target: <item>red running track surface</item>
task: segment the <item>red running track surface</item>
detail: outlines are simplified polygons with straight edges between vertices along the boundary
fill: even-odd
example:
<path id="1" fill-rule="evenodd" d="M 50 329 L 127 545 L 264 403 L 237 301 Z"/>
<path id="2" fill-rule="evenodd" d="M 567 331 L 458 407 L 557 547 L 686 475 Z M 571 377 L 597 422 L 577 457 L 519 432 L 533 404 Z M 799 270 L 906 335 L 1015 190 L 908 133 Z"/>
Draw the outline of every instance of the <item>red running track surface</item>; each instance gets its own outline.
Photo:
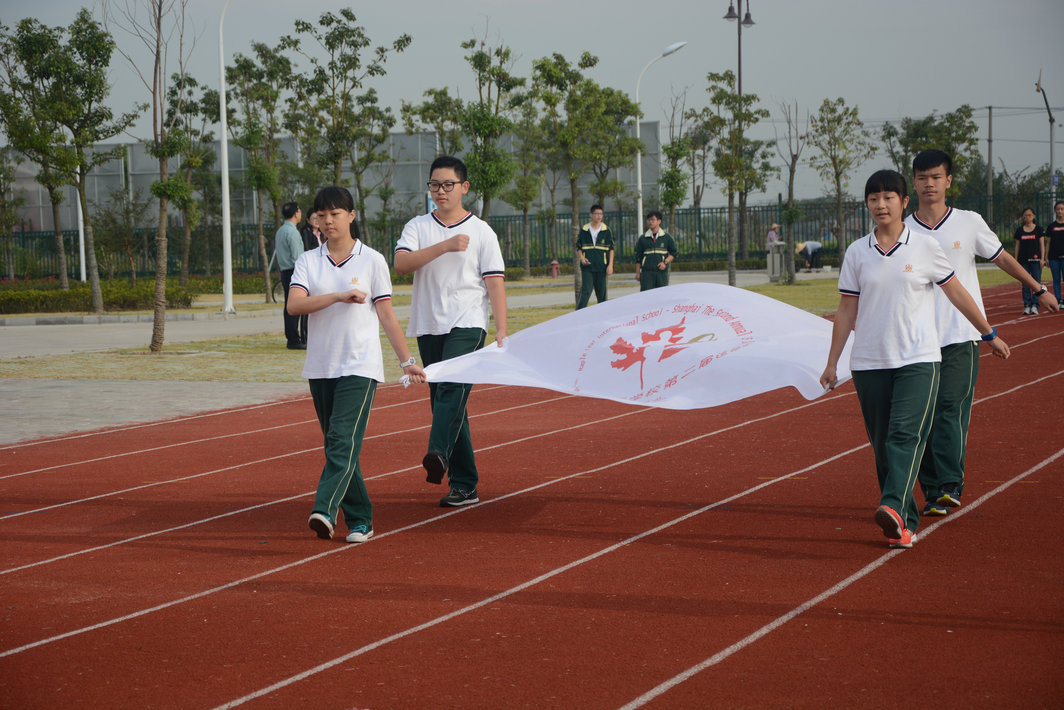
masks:
<path id="1" fill-rule="evenodd" d="M 885 707 L 924 701 L 939 707 L 1060 707 L 1064 702 L 1064 566 L 1060 564 L 1064 493 L 1064 315 L 1018 316 L 1015 287 L 985 293 L 990 318 L 1014 351 L 1006 363 L 984 355 L 969 440 L 966 505 L 944 519 L 924 519 L 913 550 L 890 551 L 871 516 L 878 500 L 874 469 L 851 385 L 812 402 L 782 390 L 714 409 L 680 412 L 640 408 L 522 388 L 477 386 L 470 404 L 483 503 L 454 511 L 436 507 L 443 490 L 425 483 L 420 465 L 430 420 L 425 389 L 380 388 L 361 460 L 375 508 L 375 537 L 363 546 L 318 540 L 305 526 L 322 459 L 320 437 L 309 398 L 0 447 L 0 707 L 502 708 Z"/>

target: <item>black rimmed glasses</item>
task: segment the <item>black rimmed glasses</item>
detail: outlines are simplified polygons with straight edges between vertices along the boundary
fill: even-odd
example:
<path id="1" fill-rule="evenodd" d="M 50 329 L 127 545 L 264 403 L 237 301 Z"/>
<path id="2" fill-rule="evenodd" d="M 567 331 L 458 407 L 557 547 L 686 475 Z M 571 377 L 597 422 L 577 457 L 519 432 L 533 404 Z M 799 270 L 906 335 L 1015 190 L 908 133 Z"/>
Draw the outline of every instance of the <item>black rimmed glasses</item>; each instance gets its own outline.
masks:
<path id="1" fill-rule="evenodd" d="M 460 185 L 460 181 L 430 181 L 426 183 L 427 187 L 430 192 L 438 192 L 442 189 L 443 192 L 448 193 L 452 192 L 456 185 Z"/>

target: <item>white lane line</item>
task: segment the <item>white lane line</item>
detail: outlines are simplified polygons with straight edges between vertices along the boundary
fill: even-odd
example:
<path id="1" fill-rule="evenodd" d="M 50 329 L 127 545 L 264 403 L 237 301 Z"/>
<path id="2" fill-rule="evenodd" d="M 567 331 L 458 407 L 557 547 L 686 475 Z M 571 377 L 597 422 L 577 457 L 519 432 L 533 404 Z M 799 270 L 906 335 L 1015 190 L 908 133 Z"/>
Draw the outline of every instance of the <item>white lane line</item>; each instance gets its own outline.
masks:
<path id="1" fill-rule="evenodd" d="M 655 687 L 621 707 L 621 710 L 635 710 L 680 684 L 726 659 L 776 630 L 794 618 L 832 597 L 868 575 L 904 550 L 896 549 L 884 554 L 858 571 L 821 593 L 777 618 L 746 637 Z M 982 496 L 976 500 L 934 523 L 917 534 L 917 544 L 943 525 L 948 524 L 977 508 L 1013 485 L 1064 456 L 1064 449 L 1060 449 L 1049 457 Z"/>
<path id="2" fill-rule="evenodd" d="M 273 430 L 318 423 L 316 418 L 298 421 L 291 421 L 274 426 L 179 442 L 124 452 L 96 458 L 78 460 L 41 468 L 0 476 L 0 480 L 4 480 L 47 471 L 110 460 L 184 446 L 268 432 Z M 484 416 L 490 416 L 529 406 L 534 406 L 573 397 L 573 395 L 561 395 L 552 398 L 478 414 L 470 415 L 471 419 Z M 374 411 L 403 406 L 408 403 L 396 403 L 374 407 Z M 408 432 L 428 428 L 428 425 L 403 431 Z M 375 438 L 382 435 L 374 435 L 366 438 Z"/>
<path id="3" fill-rule="evenodd" d="M 342 546 L 251 575 L 243 578 L 119 617 L 36 641 L 25 645 L 0 652 L 0 658 L 10 656 L 78 635 L 107 627 L 192 601 L 335 554 L 357 549 L 394 535 L 421 527 L 481 507 L 482 503 L 455 509 L 391 531 L 375 535 L 369 542 L 353 546 Z M 825 397 L 805 404 L 700 435 L 591 469 L 571 474 L 506 494 L 492 500 L 492 504 L 572 479 L 635 461 L 696 442 L 709 437 L 812 407 L 834 399 L 834 397 Z M 772 484 L 816 467 L 868 446 L 864 445 L 824 460 L 812 466 L 753 487 L 748 492 L 759 490 Z M 719 505 L 746 494 L 740 493 L 714 505 Z"/>
<path id="4" fill-rule="evenodd" d="M 304 497 L 314 495 L 314 490 L 303 493 L 243 508 L 176 526 L 128 538 L 7 569 L 0 570 L 0 575 L 36 567 L 88 553 L 121 545 L 166 533 L 188 528 L 231 516 Z M 595 426 L 646 411 L 645 407 L 598 420 L 585 422 L 573 426 L 540 433 L 481 448 L 479 451 L 491 450 L 590 426 Z M 249 463 L 238 464 L 225 468 L 193 475 L 186 478 L 191 479 L 240 468 L 248 465 L 260 463 L 319 450 L 315 448 L 281 455 Z M 174 482 L 170 480 L 148 484 L 79 500 L 72 503 L 78 503 L 98 499 Z M 366 477 L 367 482 L 419 469 L 421 464 Z M 21 513 L 5 516 L 9 518 L 66 506 L 72 504 L 68 502 Z M 403 432 L 391 432 L 368 438 L 382 437 Z"/>

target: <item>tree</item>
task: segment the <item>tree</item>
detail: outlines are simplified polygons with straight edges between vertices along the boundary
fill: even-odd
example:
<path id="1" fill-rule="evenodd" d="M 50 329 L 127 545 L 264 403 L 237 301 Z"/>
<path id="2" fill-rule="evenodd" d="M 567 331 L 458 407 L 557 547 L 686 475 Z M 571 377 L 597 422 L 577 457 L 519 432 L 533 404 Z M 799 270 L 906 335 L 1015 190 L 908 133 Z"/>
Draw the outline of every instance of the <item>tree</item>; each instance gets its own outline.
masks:
<path id="1" fill-rule="evenodd" d="M 522 213 L 523 219 L 523 266 L 526 276 L 530 275 L 530 256 L 531 246 L 529 213 L 539 195 L 544 167 L 543 158 L 543 144 L 544 137 L 540 129 L 537 110 L 534 102 L 528 101 L 522 107 L 520 119 L 514 125 L 516 171 L 512 186 L 500 194 L 500 198 Z"/>
<path id="2" fill-rule="evenodd" d="M 111 58 L 116 46 L 112 36 L 101 24 L 94 20 L 88 10 L 82 9 L 67 31 L 68 43 L 57 47 L 53 67 L 64 90 L 53 105 L 55 120 L 66 132 L 74 167 L 73 176 L 83 217 L 87 273 L 89 277 L 94 313 L 102 313 L 104 307 L 95 250 L 93 226 L 87 199 L 87 177 L 94 168 L 124 154 L 123 146 L 100 151 L 95 147 L 123 132 L 131 126 L 144 106 L 116 118 L 106 103 L 109 95 L 107 73 Z"/>
<path id="3" fill-rule="evenodd" d="M 514 127 L 510 115 L 523 98 L 514 93 L 525 84 L 525 79 L 512 75 L 513 62 L 511 49 L 501 44 L 490 48 L 485 40 L 469 39 L 460 46 L 469 52 L 464 58 L 474 71 L 477 99 L 464 105 L 462 124 L 471 142 L 471 148 L 465 159 L 471 183 L 482 204 L 480 218 L 486 221 L 489 217 L 492 200 L 511 182 L 515 172 L 515 166 L 510 152 L 500 147 L 500 140 Z"/>
<path id="4" fill-rule="evenodd" d="M 149 75 L 129 53 L 122 51 L 151 95 L 152 125 L 152 138 L 147 142 L 148 152 L 158 163 L 158 179 L 151 184 L 151 194 L 158 199 L 158 223 L 155 242 L 155 279 L 153 328 L 149 349 L 153 353 L 162 352 L 165 334 L 166 280 L 168 273 L 168 208 L 171 201 L 180 204 L 190 199 L 191 189 L 181 174 L 171 175 L 169 161 L 182 153 L 188 138 L 181 129 L 180 120 L 183 110 L 186 53 L 184 29 L 187 0 L 127 0 L 118 13 L 120 24 L 128 33 L 143 43 L 152 61 Z M 167 60 L 175 34 L 178 45 L 176 78 L 178 106 L 167 108 L 168 78 Z M 146 7 L 146 18 L 141 20 L 137 4 L 142 1 Z"/>
<path id="5" fill-rule="evenodd" d="M 282 119 L 282 87 L 289 82 L 292 72 L 290 60 L 275 49 L 263 43 L 252 43 L 253 59 L 240 54 L 235 55 L 233 66 L 226 68 L 227 81 L 233 88 L 231 93 L 240 110 L 229 123 L 235 143 L 245 150 L 248 164 L 244 179 L 245 185 L 259 195 L 256 219 L 260 266 L 264 276 L 264 301 L 269 302 L 273 299 L 265 226 L 265 203 L 267 196 L 273 204 L 273 230 L 280 226 L 283 197 L 281 193 L 280 164 L 283 155 L 279 149 Z"/>
<path id="6" fill-rule="evenodd" d="M 728 219 L 729 223 L 728 256 L 729 285 L 736 285 L 736 256 L 737 236 L 735 206 L 736 196 L 749 191 L 759 178 L 756 167 L 752 164 L 749 143 L 744 136 L 744 129 L 769 116 L 767 109 L 755 108 L 758 98 L 756 94 L 739 94 L 736 90 L 735 75 L 730 70 L 723 73 L 708 73 L 711 114 L 706 130 L 715 137 L 712 165 L 715 174 L 724 182 L 723 191 L 728 197 Z"/>
<path id="7" fill-rule="evenodd" d="M 847 244 L 843 211 L 843 201 L 851 172 L 875 154 L 875 147 L 868 136 L 858 115 L 858 108 L 847 106 L 843 98 L 825 99 L 816 113 L 810 119 L 809 143 L 819 152 L 808 160 L 823 180 L 831 182 L 836 208 L 834 232 L 837 244 L 838 256 L 841 263 Z"/>
<path id="8" fill-rule="evenodd" d="M 367 221 L 366 213 L 367 201 L 374 192 L 385 189 L 395 190 L 390 187 L 391 171 L 395 161 L 387 147 L 390 140 L 391 130 L 397 122 L 390 107 L 380 108 L 376 90 L 371 89 L 357 98 L 359 109 L 354 125 L 353 140 L 350 150 L 350 165 L 356 190 L 355 205 L 363 232 L 363 238 L 368 242 L 370 225 Z M 369 169 L 376 167 L 383 174 L 376 184 L 371 185 L 366 182 Z"/>
<path id="9" fill-rule="evenodd" d="M 410 134 L 428 129 L 436 135 L 437 154 L 456 156 L 463 148 L 461 137 L 461 120 L 464 110 L 463 104 L 460 99 L 451 97 L 448 88 L 428 89 L 422 94 L 427 100 L 416 105 L 403 101 L 401 105 L 401 114 L 406 132 Z"/>
<path id="10" fill-rule="evenodd" d="M 967 174 L 972 163 L 981 159 L 978 149 L 978 127 L 973 118 L 973 108 L 965 103 L 954 111 L 938 116 L 934 112 L 922 118 L 903 117 L 897 127 L 888 122 L 883 125 L 880 136 L 897 171 L 905 175 L 911 174 L 912 159 L 921 151 L 927 149 L 940 149 L 950 155 L 953 163 L 954 184 L 947 193 L 951 197 L 960 193 L 963 189 L 960 178 Z"/>
<path id="11" fill-rule="evenodd" d="M 57 65 L 60 61 L 62 29 L 47 27 L 28 17 L 19 23 L 14 34 L 0 24 L 0 114 L 12 147 L 38 165 L 37 182 L 47 191 L 52 208 L 60 286 L 64 290 L 70 289 L 65 245 L 60 221 L 60 205 L 64 198 L 63 187 L 74 182 L 75 158 L 66 141 L 54 111 L 63 101 L 64 86 Z"/>
<path id="12" fill-rule="evenodd" d="M 179 284 L 184 287 L 189 279 L 192 231 L 199 225 L 203 217 L 203 213 L 194 195 L 193 177 L 200 168 L 212 165 L 215 159 L 213 147 L 213 133 L 206 128 L 218 114 L 218 94 L 216 90 L 204 89 L 198 99 L 193 95 L 199 84 L 193 77 L 174 74 L 167 96 L 168 121 L 177 118 L 175 130 L 179 130 L 184 136 L 179 175 L 188 188 L 181 191 L 175 199 L 175 204 L 182 212 L 184 219 L 184 233 L 181 246 Z"/>
<path id="13" fill-rule="evenodd" d="M 688 183 L 688 175 L 683 165 L 690 153 L 690 139 L 685 130 L 685 123 L 688 117 L 685 105 L 687 92 L 680 96 L 673 96 L 668 125 L 668 142 L 661 148 L 665 161 L 659 177 L 660 195 L 662 204 L 668 211 L 668 225 L 670 230 L 675 230 L 675 209 L 687 197 Z"/>
<path id="14" fill-rule="evenodd" d="M 599 203 L 605 205 L 608 197 L 618 198 L 627 191 L 624 182 L 614 176 L 619 168 L 633 165 L 643 144 L 629 133 L 629 121 L 638 108 L 624 93 L 605 86 L 597 100 L 602 102 L 602 127 L 606 130 L 598 135 L 597 157 L 590 162 L 589 168 L 593 178 L 589 189 Z"/>
<path id="15" fill-rule="evenodd" d="M 116 270 L 115 255 L 124 254 L 129 267 L 131 284 L 136 287 L 137 277 L 137 259 L 144 246 L 137 231 L 145 225 L 145 218 L 150 209 L 150 198 L 145 197 L 142 190 L 138 188 L 130 192 L 126 187 L 120 186 L 108 192 L 107 203 L 94 205 L 98 232 L 96 245 L 100 252 L 99 258 L 106 264 L 109 277 L 113 278 Z"/>
<path id="16" fill-rule="evenodd" d="M 785 253 L 780 281 L 784 284 L 793 284 L 795 280 L 794 259 L 795 248 L 793 226 L 801 216 L 801 208 L 794 203 L 794 186 L 796 173 L 801 154 L 807 143 L 808 115 L 806 121 L 806 128 L 804 134 L 798 127 L 799 113 L 797 100 L 793 105 L 782 103 L 780 105 L 786 127 L 786 134 L 783 142 L 786 146 L 786 153 L 777 134 L 776 147 L 777 153 L 784 161 L 788 170 L 787 189 L 787 201 L 781 218 L 784 228 Z"/>
<path id="17" fill-rule="evenodd" d="M 362 53 L 372 42 L 350 8 L 344 8 L 337 14 L 325 11 L 315 24 L 300 19 L 294 23 L 296 35 L 281 38 L 281 50 L 291 50 L 303 58 L 309 65 L 307 72 L 293 74 L 292 85 L 310 120 L 317 123 L 322 135 L 322 159 L 325 165 L 331 166 L 333 185 L 341 186 L 343 165 L 349 154 L 349 146 L 355 141 L 358 129 L 356 91 L 362 88 L 367 78 L 382 76 L 386 73 L 384 66 L 390 52 L 401 52 L 411 43 L 410 35 L 402 34 L 389 47 L 377 46 L 368 62 L 364 61 Z M 309 41 L 317 45 L 317 49 L 324 53 L 323 59 L 304 45 Z"/>
<path id="18" fill-rule="evenodd" d="M 570 190 L 571 241 L 574 277 L 574 304 L 578 301 L 580 290 L 580 271 L 576 246 L 580 230 L 578 181 L 590 165 L 605 160 L 609 151 L 627 135 L 628 121 L 639 116 L 639 109 L 625 94 L 612 89 L 604 89 L 581 73 L 597 65 L 598 59 L 585 51 L 574 65 L 559 53 L 533 61 L 533 92 L 544 107 L 543 129 L 551 136 L 548 163 L 553 160 L 568 179 Z M 630 144 L 633 159 L 636 153 L 635 146 Z"/>
<path id="19" fill-rule="evenodd" d="M 777 176 L 780 170 L 771 164 L 770 157 L 772 142 L 755 140 L 744 137 L 742 146 L 743 162 L 749 169 L 749 174 L 738 194 L 740 215 L 745 215 L 745 208 L 750 194 L 754 192 L 763 192 L 767 186 L 767 176 Z M 749 231 L 744 224 L 740 224 L 739 241 L 739 249 L 743 259 L 749 259 L 749 246 L 750 242 Z"/>
<path id="20" fill-rule="evenodd" d="M 6 277 L 13 280 L 16 276 L 14 267 L 13 228 L 19 223 L 18 210 L 25 203 L 25 198 L 20 195 L 16 196 L 14 192 L 14 184 L 15 172 L 11 147 L 0 147 L 0 235 L 6 235 L 5 248 Z"/>

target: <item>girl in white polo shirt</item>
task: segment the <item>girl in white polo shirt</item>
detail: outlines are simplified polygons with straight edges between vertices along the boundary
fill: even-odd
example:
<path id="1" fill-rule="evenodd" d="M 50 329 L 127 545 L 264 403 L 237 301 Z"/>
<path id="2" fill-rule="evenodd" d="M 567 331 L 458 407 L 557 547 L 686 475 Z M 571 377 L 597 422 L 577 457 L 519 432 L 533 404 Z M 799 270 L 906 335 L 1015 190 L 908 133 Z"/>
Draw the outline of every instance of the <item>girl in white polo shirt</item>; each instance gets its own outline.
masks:
<path id="1" fill-rule="evenodd" d="M 365 542 L 373 533 L 372 508 L 359 466 L 359 454 L 377 384 L 385 380 L 379 334 L 381 326 L 412 382 L 424 382 L 424 371 L 416 365 L 391 305 L 390 271 L 383 256 L 360 241 L 353 200 L 347 189 L 329 186 L 317 194 L 312 211 L 319 214 L 319 226 L 327 241 L 298 257 L 292 279 L 288 308 L 292 315 L 309 314 L 309 331 L 303 376 L 308 378 L 314 405 L 324 435 L 326 459 L 308 525 L 323 540 L 332 538 L 340 509 L 350 531 L 345 540 L 350 543 Z"/>
<path id="2" fill-rule="evenodd" d="M 837 384 L 837 363 L 851 330 L 855 330 L 850 368 L 874 456 L 882 498 L 874 516 L 892 547 L 911 547 L 919 522 L 919 512 L 912 492 L 930 429 L 938 387 L 941 356 L 934 312 L 933 289 L 937 284 L 955 307 L 974 325 L 999 358 L 1008 358 L 1009 351 L 955 275 L 941 247 L 934 238 L 910 232 L 902 220 L 909 199 L 906 178 L 893 170 L 874 172 L 865 185 L 865 203 L 877 227 L 871 233 L 847 247 L 839 278 L 840 304 L 836 313 L 828 360 L 819 382 L 829 390 Z"/>

